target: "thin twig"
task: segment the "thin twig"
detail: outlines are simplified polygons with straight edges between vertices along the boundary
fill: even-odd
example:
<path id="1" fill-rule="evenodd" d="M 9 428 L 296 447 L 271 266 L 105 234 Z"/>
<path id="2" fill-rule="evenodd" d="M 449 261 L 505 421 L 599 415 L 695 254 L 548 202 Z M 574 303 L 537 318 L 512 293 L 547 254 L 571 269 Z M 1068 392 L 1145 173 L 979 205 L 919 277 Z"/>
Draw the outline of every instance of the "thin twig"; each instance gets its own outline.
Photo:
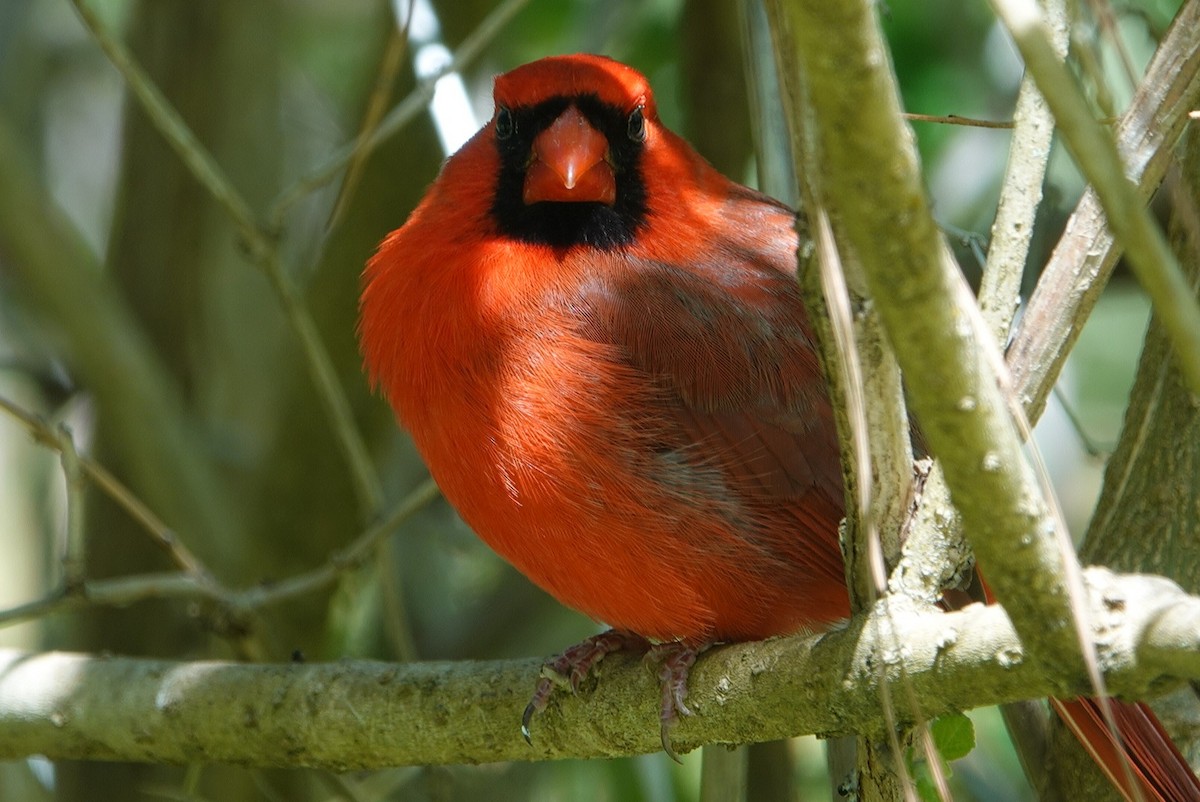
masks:
<path id="1" fill-rule="evenodd" d="M 1194 392 L 1200 393 L 1200 311 L 1167 241 L 1131 182 L 1125 177 L 1125 169 L 1111 134 L 1094 121 L 1087 103 L 1067 68 L 1058 60 L 1048 33 L 1033 0 L 990 0 L 995 11 L 1013 37 L 1059 125 L 1059 129 L 1080 168 L 1096 192 L 1105 211 L 1109 226 L 1126 250 L 1128 260 L 1149 296 L 1171 339 L 1182 368 Z"/>
<path id="2" fill-rule="evenodd" d="M 79 466 L 83 473 L 112 500 L 129 514 L 142 527 L 155 543 L 163 549 L 179 567 L 189 574 L 199 578 L 210 578 L 208 568 L 179 539 L 173 531 L 136 495 L 102 465 L 85 455 L 79 455 Z M 0 409 L 24 427 L 35 441 L 61 454 L 64 446 L 58 432 L 39 416 L 21 407 L 5 397 L 0 396 Z"/>
<path id="3" fill-rule="evenodd" d="M 337 378 L 329 353 L 321 339 L 311 314 L 283 270 L 276 243 L 263 232 L 249 206 L 211 155 L 197 139 L 178 113 L 121 42 L 111 34 L 85 0 L 71 0 L 81 18 L 101 48 L 121 74 L 151 121 L 200 183 L 228 213 L 244 240 L 249 256 L 264 272 L 278 296 L 287 318 L 297 335 L 311 375 L 353 476 L 359 503 L 369 517 L 381 507 L 383 496 L 381 486 L 365 444 L 353 418 L 349 402 Z"/>
<path id="4" fill-rule="evenodd" d="M 986 321 L 1001 347 L 1007 342 L 1012 321 L 1019 303 L 1021 285 L 1032 239 L 1035 220 L 1042 198 L 1042 189 L 1051 151 L 1054 128 L 1053 116 L 1029 75 L 1025 75 L 1021 83 L 1014 113 L 1016 124 L 1012 139 L 995 218 L 991 230 L 991 242 L 979 289 L 979 302 Z M 1069 28 L 1065 0 L 1044 0 L 1043 4 L 1054 35 L 1053 44 L 1060 58 L 1065 58 L 1069 40 Z"/>
<path id="5" fill-rule="evenodd" d="M 1013 129 L 1016 124 L 1012 121 L 995 121 L 972 118 L 958 115 L 933 115 L 907 112 L 902 115 L 907 120 L 915 122 L 923 122 L 992 129 Z"/>
<path id="6" fill-rule="evenodd" d="M 439 491 L 432 479 L 427 479 L 415 488 L 380 521 L 363 532 L 346 548 L 335 553 L 321 566 L 311 571 L 293 576 L 270 585 L 251 588 L 239 594 L 235 600 L 236 606 L 244 608 L 255 608 L 285 600 L 320 588 L 331 583 L 344 572 L 360 565 L 373 553 L 377 544 L 404 521 L 438 497 Z"/>
<path id="7" fill-rule="evenodd" d="M 200 598 L 222 603 L 226 591 L 218 584 L 202 580 L 181 572 L 160 572 L 101 580 L 88 581 L 83 593 L 79 594 L 79 601 L 84 605 L 108 607 L 125 607 L 135 602 L 153 598 Z"/>
<path id="8" fill-rule="evenodd" d="M 125 607 L 147 599 L 168 598 L 207 599 L 236 614 L 247 614 L 265 606 L 317 590 L 332 583 L 342 574 L 359 566 L 371 555 L 378 544 L 408 518 L 438 497 L 438 490 L 432 480 L 425 480 L 394 507 L 384 519 L 364 531 L 346 548 L 336 552 L 318 568 L 274 583 L 237 590 L 228 589 L 205 573 L 163 572 L 129 576 L 111 579 L 84 581 L 73 589 L 62 586 L 40 599 L 0 612 L 0 627 L 57 613 L 95 606 Z"/>
<path id="9" fill-rule="evenodd" d="M 0 610 L 0 628 L 43 617 L 65 609 L 75 608 L 83 606 L 81 594 L 77 592 L 71 595 L 67 594 L 64 588 L 60 587 L 39 599 L 4 610 Z"/>
<path id="10" fill-rule="evenodd" d="M 284 216 L 299 200 L 328 183 L 354 158 L 366 158 L 374 149 L 424 112 L 433 95 L 437 81 L 444 76 L 461 70 L 475 59 L 514 16 L 528 4 L 530 0 L 507 0 L 489 14 L 456 49 L 452 59 L 441 69 L 422 82 L 391 111 L 373 131 L 365 131 L 358 137 L 339 148 L 325 160 L 282 192 L 272 206 L 268 218 L 274 231 L 281 227 Z"/>
<path id="11" fill-rule="evenodd" d="M 1007 130 L 1013 129 L 1017 126 L 1017 121 L 1000 121 L 986 120 L 958 115 L 933 115 L 909 112 L 904 112 L 901 116 L 912 122 L 926 122 L 940 124 Z M 1119 121 L 1120 117 L 1114 116 L 1098 117 L 1098 122 L 1107 125 L 1113 125 Z"/>
<path id="12" fill-rule="evenodd" d="M 219 602 L 224 600 L 226 592 L 216 584 L 183 572 L 159 572 L 99 580 L 85 580 L 73 588 L 61 586 L 40 599 L 0 611 L 0 627 L 9 626 L 59 613 L 94 607 L 126 607 L 144 600 L 170 598 L 204 598 Z"/>
<path id="13" fill-rule="evenodd" d="M 387 101 L 392 92 L 403 57 L 409 48 L 408 31 L 416 5 L 415 0 L 408 4 L 407 17 L 399 28 L 393 25 L 380 64 L 374 85 L 368 100 L 362 123 L 355 142 L 368 142 L 384 114 Z M 364 147 L 356 150 L 347 167 L 344 179 L 326 224 L 327 230 L 333 230 L 353 195 L 368 155 Z"/>

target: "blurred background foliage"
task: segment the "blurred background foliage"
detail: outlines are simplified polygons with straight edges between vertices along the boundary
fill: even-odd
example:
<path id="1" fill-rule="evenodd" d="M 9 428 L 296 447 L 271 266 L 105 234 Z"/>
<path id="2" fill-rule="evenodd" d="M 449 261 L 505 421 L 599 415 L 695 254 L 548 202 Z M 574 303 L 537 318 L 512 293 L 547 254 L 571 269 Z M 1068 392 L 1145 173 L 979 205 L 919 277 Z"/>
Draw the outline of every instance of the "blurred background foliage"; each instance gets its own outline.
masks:
<path id="1" fill-rule="evenodd" d="M 465 92 L 456 120 L 422 113 L 373 151 L 352 183 L 340 171 L 281 211 L 280 197 L 357 134 L 380 81 L 388 109 L 412 92 L 430 65 L 461 46 L 498 4 L 481 0 L 436 0 L 413 11 L 426 48 L 403 48 L 394 76 L 381 68 L 408 3 L 379 0 L 91 0 L 89 7 L 123 40 L 261 221 L 286 281 L 308 307 L 370 455 L 383 497 L 373 500 L 356 481 L 275 285 L 227 212 L 195 179 L 140 107 L 67 0 L 3 0 L 0 11 L 0 159 L 21 161 L 38 184 L 24 201 L 67 220 L 96 262 L 70 268 L 98 272 L 164 378 L 153 394 L 123 382 L 122 353 L 101 347 L 109 332 L 69 325 L 108 301 L 64 284 L 34 292 L 0 233 L 0 396 L 71 430 L 78 446 L 129 484 L 227 588 L 270 583 L 320 566 L 426 478 L 419 458 L 360 374 L 354 329 L 360 269 L 382 236 L 402 223 L 445 157 L 440 138 L 489 117 L 491 76 L 544 54 L 600 52 L 633 64 L 651 77 L 665 119 L 726 173 L 751 183 L 754 170 L 736 5 L 718 0 L 527 0 L 460 72 Z M 124 607 L 58 613 L 0 630 L 0 645 L 188 658 L 305 659 L 467 659 L 550 654 L 596 630 L 596 625 L 557 605 L 483 547 L 440 499 L 406 521 L 366 564 L 311 592 L 238 614 L 199 598 L 146 600 Z M 341 777 L 314 772 L 27 762 L 0 764 L 0 800 L 232 799 L 423 799 L 648 800 L 695 798 L 698 784 L 698 752 L 678 767 L 661 754 L 626 760 L 414 769 Z M 908 111 L 1007 120 L 1020 76 L 1019 60 L 982 2 L 891 0 L 880 8 Z M 0 419 L 0 610 L 41 598 L 59 585 L 67 505 L 60 459 L 6 416 Z M 1006 131 L 915 122 L 935 209 L 969 275 L 976 278 L 1006 155 Z M 1140 293 L 1119 273 L 1084 334 L 1060 387 L 1091 439 L 1109 449 L 1117 434 L 1148 314 Z M 128 514 L 91 486 L 83 494 L 88 580 L 172 570 L 170 561 Z M 1101 460 L 1089 456 L 1060 405 L 1054 404 L 1038 434 L 1075 529 L 1082 532 L 1099 484 Z M 953 767 L 957 799 L 1023 799 L 1029 792 L 993 713 L 980 711 L 980 748 Z M 1132 0 L 1112 7 L 1135 65 L 1144 64 L 1178 4 L 1173 0 Z M 1091 17 L 1081 11 L 1074 43 L 1098 55 L 1098 72 L 1083 76 L 1101 105 L 1119 112 L 1132 90 Z M 1082 186 L 1060 153 L 1053 162 L 1031 265 L 1042 263 Z M 819 742 L 800 738 L 788 745 L 802 799 L 829 794 Z M 154 465 L 144 455 L 169 452 L 151 410 L 176 415 L 182 451 Z M 55 249 L 56 228 L 18 232 Z"/>

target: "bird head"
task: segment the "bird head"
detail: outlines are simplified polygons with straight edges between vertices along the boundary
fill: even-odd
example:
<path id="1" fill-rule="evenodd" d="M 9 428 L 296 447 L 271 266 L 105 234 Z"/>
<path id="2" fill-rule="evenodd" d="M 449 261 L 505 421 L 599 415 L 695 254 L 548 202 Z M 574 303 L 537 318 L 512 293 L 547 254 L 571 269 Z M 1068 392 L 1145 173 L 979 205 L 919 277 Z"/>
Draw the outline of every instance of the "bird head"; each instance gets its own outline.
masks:
<path id="1" fill-rule="evenodd" d="M 640 170 L 642 156 L 658 126 L 655 102 L 645 77 L 632 68 L 604 57 L 591 55 L 545 57 L 498 77 L 494 85 L 495 111 L 487 129 L 499 155 L 500 167 L 493 213 L 505 233 L 522 240 L 560 246 L 582 243 L 603 247 L 626 244 L 643 223 L 646 212 L 646 188 Z"/>

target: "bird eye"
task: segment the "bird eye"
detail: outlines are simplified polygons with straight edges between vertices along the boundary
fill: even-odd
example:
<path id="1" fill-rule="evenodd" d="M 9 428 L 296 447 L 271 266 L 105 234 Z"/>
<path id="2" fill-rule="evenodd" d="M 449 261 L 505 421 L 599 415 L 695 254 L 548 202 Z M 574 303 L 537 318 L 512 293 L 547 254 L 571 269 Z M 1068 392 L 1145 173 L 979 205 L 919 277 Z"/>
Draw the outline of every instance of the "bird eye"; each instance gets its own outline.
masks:
<path id="1" fill-rule="evenodd" d="M 516 125 L 511 110 L 506 107 L 500 106 L 497 112 L 495 124 L 495 135 L 497 139 L 502 140 L 507 139 L 515 133 Z"/>
<path id="2" fill-rule="evenodd" d="M 644 115 L 642 106 L 638 106 L 633 110 L 628 119 L 627 132 L 630 139 L 635 142 L 641 142 L 645 140 L 646 135 L 646 131 Z"/>

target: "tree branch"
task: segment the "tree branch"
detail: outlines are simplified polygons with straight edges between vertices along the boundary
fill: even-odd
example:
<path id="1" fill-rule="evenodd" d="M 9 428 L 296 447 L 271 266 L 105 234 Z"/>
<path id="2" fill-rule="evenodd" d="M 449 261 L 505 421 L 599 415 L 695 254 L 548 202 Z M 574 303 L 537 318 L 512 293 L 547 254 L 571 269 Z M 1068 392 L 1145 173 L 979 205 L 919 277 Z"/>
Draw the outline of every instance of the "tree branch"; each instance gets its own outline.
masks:
<path id="1" fill-rule="evenodd" d="M 107 28 L 86 0 L 71 0 L 76 11 L 103 51 L 120 73 L 147 116 L 197 180 L 230 217 L 242 238 L 251 259 L 261 268 L 275 292 L 300 346 L 311 377 L 355 482 L 355 489 L 368 519 L 378 513 L 383 503 L 383 490 L 344 390 L 338 380 L 335 367 L 313 317 L 299 291 L 284 270 L 277 243 L 263 230 L 246 200 L 129 51 Z"/>
<path id="2" fill-rule="evenodd" d="M 64 584 L 44 597 L 9 609 L 0 609 L 0 628 L 55 613 L 105 606 L 124 607 L 146 600 L 170 598 L 211 601 L 220 606 L 225 614 L 234 618 L 241 618 L 264 607 L 301 596 L 331 584 L 346 572 L 360 566 L 374 554 L 381 543 L 405 521 L 437 498 L 440 492 L 432 479 L 426 479 L 391 508 L 381 519 L 364 530 L 348 545 L 330 555 L 329 559 L 314 569 L 273 582 L 260 584 L 243 589 L 231 589 L 222 584 L 200 563 L 195 570 L 134 575 L 102 579 L 79 578 L 77 582 Z"/>
<path id="3" fill-rule="evenodd" d="M 1031 421 L 1037 421 L 1066 359 L 1120 257 L 1122 250 L 1105 224 L 1104 214 L 1095 192 L 1089 188 L 1071 216 L 1027 306 L 1006 356 L 1013 374 L 1013 385 Z M 1200 2 L 1190 1 L 1183 6 L 1158 47 L 1130 105 L 1117 128 L 1116 140 L 1128 178 L 1136 182 L 1143 199 L 1148 198 L 1162 181 L 1176 141 L 1200 99 Z"/>
<path id="4" fill-rule="evenodd" d="M 991 243 L 980 283 L 979 298 L 981 309 L 998 342 L 1003 346 L 1007 341 L 1011 324 L 1020 302 L 1020 290 L 1033 234 L 1036 215 L 1042 199 L 1042 189 L 1054 134 L 1054 119 L 1030 75 L 1026 74 L 1022 79 L 1014 111 L 1014 127 L 1006 169 L 991 233 Z M 1059 59 L 1065 58 L 1069 39 L 1069 23 L 1065 0 L 1051 0 L 1042 3 L 1052 30 L 1054 48 Z"/>
<path id="5" fill-rule="evenodd" d="M 942 462 L 949 488 L 975 552 L 988 566 L 992 589 L 1009 610 L 1025 645 L 1055 675 L 1070 675 L 1082 664 L 1067 584 L 1077 576 L 1078 565 L 1061 543 L 1061 524 L 1053 515 L 1023 454 L 1021 441 L 1000 388 L 995 359 L 988 356 L 997 349 L 930 214 L 911 133 L 903 122 L 890 61 L 871 3 L 837 3 L 806 0 L 790 6 L 797 47 L 811 92 L 821 150 L 825 196 L 841 220 L 865 272 L 873 303 L 878 307 L 906 380 L 911 404 L 934 455 Z"/>
<path id="6" fill-rule="evenodd" d="M 989 0 L 997 14 L 1011 34 L 1039 88 L 1053 112 L 1060 131 L 1076 163 L 1094 189 L 1106 213 L 1107 223 L 1126 250 L 1127 261 L 1153 302 L 1155 310 L 1171 338 L 1175 353 L 1194 393 L 1200 393 L 1200 311 L 1167 240 L 1127 175 L 1118 149 L 1109 132 L 1096 122 L 1082 91 L 1054 50 L 1049 32 L 1033 0 Z"/>
<path id="7" fill-rule="evenodd" d="M 113 432 L 113 440 L 147 501 L 195 547 L 206 547 L 209 554 L 241 555 L 246 538 L 223 501 L 227 492 L 215 469 L 204 457 L 206 450 L 200 434 L 189 426 L 181 396 L 119 291 L 71 222 L 49 196 L 33 171 L 33 161 L 7 119 L 0 115 L 0 250 L 19 290 L 31 297 L 33 306 L 52 324 L 72 367 L 93 392 Z"/>
<path id="8" fill-rule="evenodd" d="M 181 763 L 219 761 L 258 766 L 304 766 L 346 770 L 402 765 L 624 756 L 659 751 L 656 679 L 635 657 L 615 655 L 605 660 L 577 698 L 563 693 L 536 722 L 532 749 L 519 737 L 520 714 L 540 668 L 539 660 L 400 664 L 354 661 L 309 665 L 176 662 L 54 653 L 36 654 L 0 650 L 0 761 L 39 753 L 51 758 Z M 813 638 L 796 637 L 724 647 L 704 657 L 692 672 L 688 702 L 697 714 L 681 721 L 672 736 L 677 750 L 712 742 L 744 743 L 804 734 L 881 733 L 886 726 L 879 702 L 879 684 L 904 682 L 926 716 L 1045 694 L 1063 687 L 1086 693 L 1089 680 L 1083 671 L 1053 680 L 1025 656 L 1001 607 L 974 605 L 958 612 L 853 618 L 846 628 Z M 1118 693 L 1140 696 L 1174 678 L 1200 678 L 1200 598 L 1188 596 L 1166 579 L 1092 569 L 1087 572 L 1093 633 L 1109 686 Z M 912 716 L 902 705 L 896 715 Z"/>
<path id="9" fill-rule="evenodd" d="M 210 578 L 208 569 L 145 503 L 102 465 L 85 455 L 77 455 L 79 469 L 111 499 L 137 521 L 156 544 L 165 551 L 178 566 L 195 577 Z M 7 398 L 0 396 L 0 410 L 22 425 L 35 441 L 63 456 L 72 444 L 66 433 L 53 427 L 39 416 L 21 407 Z M 0 627 L 4 621 L 4 613 L 0 610 Z"/>

